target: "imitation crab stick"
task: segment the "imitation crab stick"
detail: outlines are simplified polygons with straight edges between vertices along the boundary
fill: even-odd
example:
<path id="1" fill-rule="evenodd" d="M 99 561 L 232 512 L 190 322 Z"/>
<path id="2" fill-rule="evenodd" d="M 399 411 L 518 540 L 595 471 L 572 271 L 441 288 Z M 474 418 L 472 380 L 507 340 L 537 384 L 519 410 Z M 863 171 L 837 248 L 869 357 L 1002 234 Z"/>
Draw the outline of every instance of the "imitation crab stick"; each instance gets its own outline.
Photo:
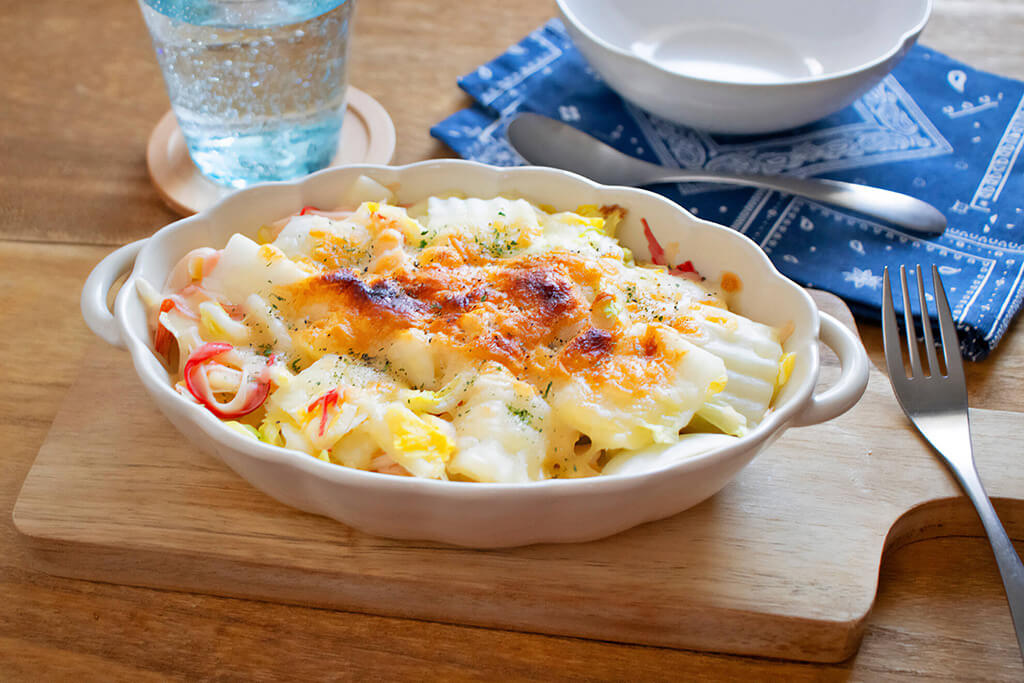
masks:
<path id="1" fill-rule="evenodd" d="M 186 362 L 183 373 L 184 380 L 186 387 L 193 397 L 219 418 L 228 419 L 240 417 L 252 412 L 261 406 L 269 395 L 270 383 L 268 370 L 274 359 L 270 357 L 266 366 L 258 377 L 253 378 L 246 373 L 242 375 L 235 395 L 228 403 L 222 403 L 214 397 L 206 371 L 206 366 L 220 356 L 233 350 L 232 344 L 220 342 L 209 342 L 195 349 Z"/>

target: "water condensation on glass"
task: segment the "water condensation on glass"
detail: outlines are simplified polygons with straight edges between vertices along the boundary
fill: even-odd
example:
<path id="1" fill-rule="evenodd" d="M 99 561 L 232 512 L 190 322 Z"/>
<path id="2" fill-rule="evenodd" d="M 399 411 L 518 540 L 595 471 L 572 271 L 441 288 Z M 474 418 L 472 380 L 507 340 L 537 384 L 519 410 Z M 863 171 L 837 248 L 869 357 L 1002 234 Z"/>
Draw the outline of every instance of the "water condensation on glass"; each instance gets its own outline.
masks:
<path id="1" fill-rule="evenodd" d="M 284 180 L 298 177 L 327 166 L 336 152 L 345 103 L 348 32 L 354 0 L 139 0 L 164 76 L 170 100 L 193 160 L 204 174 L 222 184 L 239 187 L 266 180 Z"/>

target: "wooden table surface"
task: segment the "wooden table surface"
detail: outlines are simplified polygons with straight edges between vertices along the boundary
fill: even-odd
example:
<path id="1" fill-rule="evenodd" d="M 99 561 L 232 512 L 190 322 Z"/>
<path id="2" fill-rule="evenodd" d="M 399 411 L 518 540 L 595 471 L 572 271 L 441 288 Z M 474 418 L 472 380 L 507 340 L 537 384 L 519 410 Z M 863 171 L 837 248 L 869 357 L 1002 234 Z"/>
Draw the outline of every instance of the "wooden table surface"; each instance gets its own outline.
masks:
<path id="1" fill-rule="evenodd" d="M 78 294 L 88 270 L 115 245 L 145 236 L 176 217 L 162 205 L 146 176 L 144 153 L 147 134 L 169 105 L 139 9 L 131 2 L 37 0 L 0 5 L 0 267 L 0 444 L 0 596 L 0 675 L 5 679 L 63 679 L 79 674 L 87 679 L 228 678 L 456 678 L 732 679 L 933 678 L 1020 680 L 1024 675 L 996 568 L 985 540 L 973 537 L 932 539 L 901 548 L 885 557 L 878 598 L 860 654 L 839 665 L 817 665 L 668 650 L 413 621 L 54 578 L 31 570 L 9 514 L 22 482 L 92 338 L 78 314 Z M 350 81 L 379 100 L 392 114 L 398 133 L 396 164 L 451 154 L 428 135 L 428 126 L 469 103 L 454 81 L 555 14 L 551 0 L 456 2 L 452 0 L 360 0 L 354 31 Z M 921 41 L 979 67 L 1024 79 L 1024 3 L 1020 0 L 936 0 L 935 13 Z M 1024 334 L 1018 321 L 989 360 L 968 367 L 972 406 L 1024 412 Z M 880 329 L 862 321 L 860 328 L 873 360 L 881 361 Z"/>

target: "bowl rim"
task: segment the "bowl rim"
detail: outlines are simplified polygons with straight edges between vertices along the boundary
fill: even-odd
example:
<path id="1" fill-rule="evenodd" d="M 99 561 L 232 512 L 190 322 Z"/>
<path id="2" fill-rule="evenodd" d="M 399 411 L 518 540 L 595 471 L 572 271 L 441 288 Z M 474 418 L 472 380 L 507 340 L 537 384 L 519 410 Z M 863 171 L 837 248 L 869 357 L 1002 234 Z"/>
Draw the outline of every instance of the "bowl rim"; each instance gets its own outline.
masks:
<path id="1" fill-rule="evenodd" d="M 378 164 L 353 164 L 330 167 L 296 180 L 262 183 L 235 191 L 205 210 L 166 225 L 147 238 L 135 260 L 135 265 L 115 299 L 114 314 L 121 337 L 129 351 L 135 368 L 146 389 L 173 402 L 179 415 L 189 420 L 209 438 L 230 450 L 338 483 L 355 485 L 378 491 L 399 491 L 407 494 L 428 493 L 450 495 L 460 500 L 511 495 L 581 495 L 634 488 L 654 479 L 698 469 L 714 461 L 750 452 L 752 458 L 767 440 L 781 433 L 808 403 L 814 391 L 820 365 L 819 347 L 820 321 L 818 309 L 807 292 L 778 271 L 765 252 L 749 237 L 722 225 L 699 218 L 663 196 L 640 188 L 604 185 L 574 173 L 544 166 L 498 167 L 460 159 L 433 159 L 397 166 Z M 778 286 L 792 290 L 810 314 L 806 349 L 808 372 L 803 384 L 780 410 L 772 406 L 768 414 L 754 429 L 731 444 L 716 448 L 655 470 L 628 474 L 520 482 L 467 482 L 399 476 L 365 471 L 325 462 L 302 451 L 271 445 L 236 432 L 206 409 L 177 392 L 167 378 L 158 376 L 151 363 L 145 362 L 154 353 L 145 340 L 128 322 L 128 306 L 139 298 L 136 289 L 141 262 L 166 239 L 184 226 L 215 220 L 219 212 L 230 211 L 233 205 L 270 188 L 286 186 L 297 188 L 322 176 L 380 172 L 394 174 L 431 166 L 472 168 L 484 174 L 542 174 L 563 177 L 579 185 L 600 192 L 611 189 L 636 195 L 642 200 L 662 204 L 702 230 L 721 231 L 746 249 Z"/>
<path id="2" fill-rule="evenodd" d="M 637 64 L 648 66 L 667 76 L 703 85 L 729 87 L 736 87 L 758 89 L 777 89 L 789 86 L 799 86 L 838 81 L 853 75 L 872 70 L 896 57 L 923 31 L 929 20 L 933 10 L 934 0 L 923 0 L 923 10 L 920 17 L 914 25 L 898 36 L 893 46 L 879 56 L 846 69 L 819 75 L 788 79 L 784 81 L 771 83 L 725 80 L 688 75 L 670 70 L 653 60 L 616 46 L 608 42 L 588 28 L 568 6 L 571 0 L 556 0 L 559 10 L 566 22 L 596 46 L 619 57 Z"/>

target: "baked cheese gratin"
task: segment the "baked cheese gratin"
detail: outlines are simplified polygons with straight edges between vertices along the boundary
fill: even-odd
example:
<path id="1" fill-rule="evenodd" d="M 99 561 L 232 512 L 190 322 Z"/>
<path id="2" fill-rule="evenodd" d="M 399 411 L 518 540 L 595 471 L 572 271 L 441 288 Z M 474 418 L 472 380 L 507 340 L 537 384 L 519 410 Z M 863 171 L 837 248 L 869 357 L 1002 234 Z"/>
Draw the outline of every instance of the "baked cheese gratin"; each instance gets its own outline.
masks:
<path id="1" fill-rule="evenodd" d="M 383 473 L 456 481 L 517 482 L 641 471 L 705 451 L 743 435 L 763 419 L 794 361 L 781 347 L 780 331 L 727 310 L 728 291 L 743 285 L 734 275 L 714 284 L 703 280 L 689 261 L 673 267 L 644 220 L 654 264 L 638 265 L 613 235 L 625 212 L 617 206 L 581 206 L 566 212 L 513 198 L 432 197 L 410 206 L 397 206 L 389 189 L 361 177 L 354 196 L 373 199 L 326 212 L 312 207 L 259 229 L 254 239 L 235 233 L 222 249 L 199 248 L 186 255 L 172 272 L 162 294 L 142 281 L 137 288 L 150 313 L 154 349 L 167 361 L 179 391 L 246 436 L 339 465 Z"/>

